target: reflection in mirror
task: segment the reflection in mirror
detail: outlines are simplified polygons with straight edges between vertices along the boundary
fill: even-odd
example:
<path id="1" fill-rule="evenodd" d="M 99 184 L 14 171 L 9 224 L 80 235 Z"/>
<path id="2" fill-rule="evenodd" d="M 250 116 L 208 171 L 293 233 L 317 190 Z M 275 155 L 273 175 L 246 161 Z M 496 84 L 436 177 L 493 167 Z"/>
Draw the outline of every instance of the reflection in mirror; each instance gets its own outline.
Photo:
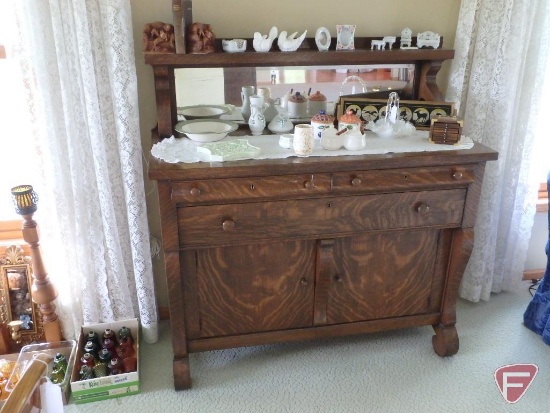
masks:
<path id="1" fill-rule="evenodd" d="M 0 279 L 1 301 L 0 312 L 1 322 L 12 329 L 11 333 L 17 333 L 12 338 L 15 345 L 25 345 L 35 341 L 41 341 L 43 330 L 39 312 L 36 304 L 32 302 L 31 289 L 32 284 L 31 265 L 31 258 L 24 256 L 22 249 L 16 246 L 11 246 L 6 248 L 5 255 L 0 256 Z M 17 340 L 13 339 L 17 335 Z"/>
<path id="2" fill-rule="evenodd" d="M 271 97 L 275 99 L 283 97 L 286 93 L 299 91 L 306 94 L 319 91 L 327 97 L 327 101 L 336 103 L 341 95 L 362 94 L 362 90 L 353 82 L 347 82 L 342 88 L 342 83 L 350 76 L 357 76 L 363 81 L 367 89 L 366 95 L 373 97 L 387 98 L 390 92 L 397 91 L 402 99 L 411 99 L 414 87 L 413 83 L 415 76 L 413 64 L 397 64 L 393 65 L 331 66 L 235 68 L 233 69 L 209 68 L 175 69 L 177 107 L 201 104 L 231 104 L 237 106 L 241 105 L 240 94 L 242 86 L 270 87 L 271 91 Z"/>

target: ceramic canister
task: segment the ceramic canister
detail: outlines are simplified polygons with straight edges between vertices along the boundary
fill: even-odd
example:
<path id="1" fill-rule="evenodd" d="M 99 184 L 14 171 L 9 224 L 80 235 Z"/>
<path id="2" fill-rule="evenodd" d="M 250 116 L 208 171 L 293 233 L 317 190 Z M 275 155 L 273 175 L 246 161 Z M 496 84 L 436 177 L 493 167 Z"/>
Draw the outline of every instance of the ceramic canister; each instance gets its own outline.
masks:
<path id="1" fill-rule="evenodd" d="M 322 111 L 327 112 L 327 100 L 326 96 L 319 91 L 309 96 L 308 103 L 308 114 L 311 116 L 318 114 Z"/>
<path id="2" fill-rule="evenodd" d="M 349 110 L 339 118 L 338 125 L 338 130 L 341 130 L 345 128 L 347 129 L 351 129 L 355 126 L 353 125 L 358 125 L 359 128 L 361 128 L 362 122 L 360 118 L 356 115 L 354 113 L 352 110 Z"/>
<path id="3" fill-rule="evenodd" d="M 311 120 L 311 124 L 313 128 L 314 138 L 317 139 L 321 139 L 324 130 L 333 127 L 335 119 L 333 116 L 326 114 L 324 110 L 322 110 L 314 116 L 313 116 Z"/>
<path id="4" fill-rule="evenodd" d="M 299 92 L 297 92 L 290 96 L 288 102 L 288 112 L 290 118 L 300 118 L 307 117 L 307 97 Z"/>
<path id="5" fill-rule="evenodd" d="M 293 146 L 294 152 L 299 156 L 303 157 L 308 156 L 313 152 L 314 146 L 313 127 L 308 124 L 297 124 L 294 129 L 294 133 Z"/>

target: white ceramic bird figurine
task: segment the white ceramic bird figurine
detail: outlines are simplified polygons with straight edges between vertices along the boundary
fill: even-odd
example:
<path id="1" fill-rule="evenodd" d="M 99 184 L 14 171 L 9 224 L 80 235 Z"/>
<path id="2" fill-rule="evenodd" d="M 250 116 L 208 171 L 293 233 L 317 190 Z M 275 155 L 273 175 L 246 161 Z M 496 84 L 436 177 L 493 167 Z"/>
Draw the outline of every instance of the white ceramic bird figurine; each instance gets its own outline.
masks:
<path id="1" fill-rule="evenodd" d="M 297 32 L 295 32 L 288 37 L 286 31 L 281 32 L 278 38 L 278 46 L 281 51 L 285 52 L 296 51 L 301 44 L 305 38 L 307 31 L 307 29 L 300 37 L 296 38 Z"/>
<path id="2" fill-rule="evenodd" d="M 257 32 L 254 33 L 253 42 L 253 47 L 255 51 L 260 52 L 268 52 L 271 48 L 272 44 L 278 33 L 278 29 L 274 25 L 270 30 L 268 35 L 261 35 L 261 33 Z"/>

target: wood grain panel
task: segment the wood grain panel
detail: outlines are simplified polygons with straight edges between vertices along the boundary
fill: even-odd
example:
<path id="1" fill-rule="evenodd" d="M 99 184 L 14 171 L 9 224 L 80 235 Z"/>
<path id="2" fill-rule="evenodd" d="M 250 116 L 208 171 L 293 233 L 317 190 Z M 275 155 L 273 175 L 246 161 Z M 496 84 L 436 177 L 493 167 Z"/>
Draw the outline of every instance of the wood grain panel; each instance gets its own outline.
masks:
<path id="1" fill-rule="evenodd" d="M 336 173 L 333 176 L 333 193 L 338 194 L 370 193 L 379 192 L 396 192 L 405 190 L 438 189 L 453 187 L 466 187 L 475 180 L 474 169 L 475 165 L 465 165 L 463 166 L 453 166 L 421 168 L 415 168 L 388 170 L 354 171 L 350 172 Z"/>
<path id="2" fill-rule="evenodd" d="M 418 230 L 397 232 L 381 233 L 338 239 L 335 245 L 336 266 L 340 278 L 332 282 L 329 291 L 329 301 L 327 307 L 327 324 L 333 324 L 428 313 L 439 231 L 435 230 Z"/>
<path id="3" fill-rule="evenodd" d="M 297 241 L 295 242 L 268 243 L 236 247 L 212 248 L 197 251 L 197 290 L 200 313 L 200 337 L 209 337 L 312 326 L 313 314 L 314 271 L 315 241 Z"/>
<path id="4" fill-rule="evenodd" d="M 268 205 L 268 220 L 269 232 L 271 236 L 287 236 L 332 234 L 358 232 L 374 230 L 419 227 L 424 226 L 460 226 L 463 210 L 465 190 L 458 190 L 416 192 L 379 195 L 358 196 L 292 201 Z M 417 211 L 422 205 L 430 207 L 424 213 Z"/>
<path id="5" fill-rule="evenodd" d="M 178 220 L 180 243 L 181 247 L 208 245 L 212 245 L 235 242 L 241 242 L 245 240 L 266 239 L 266 209 L 264 204 L 258 203 L 250 204 L 178 208 Z M 223 222 L 234 222 L 234 227 L 224 229 Z"/>
<path id="6" fill-rule="evenodd" d="M 181 205 L 196 205 L 215 202 L 230 202 L 260 199 L 269 199 L 289 197 L 303 198 L 312 196 L 329 194 L 331 186 L 331 179 L 329 174 L 309 174 L 305 175 L 292 175 L 265 177 L 257 177 L 229 179 L 188 181 L 172 182 L 172 200 Z"/>

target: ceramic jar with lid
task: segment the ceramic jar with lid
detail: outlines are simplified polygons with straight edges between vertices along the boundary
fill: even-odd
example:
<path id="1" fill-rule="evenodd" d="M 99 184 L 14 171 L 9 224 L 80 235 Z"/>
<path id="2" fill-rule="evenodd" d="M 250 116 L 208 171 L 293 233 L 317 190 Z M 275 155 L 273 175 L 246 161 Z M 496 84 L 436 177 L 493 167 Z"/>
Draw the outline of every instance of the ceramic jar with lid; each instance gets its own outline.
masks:
<path id="1" fill-rule="evenodd" d="M 338 121 L 338 130 L 347 129 L 352 129 L 356 124 L 360 130 L 361 129 L 362 123 L 361 119 L 356 115 L 354 113 L 352 110 L 347 110 L 346 113 L 341 116 Z"/>
<path id="2" fill-rule="evenodd" d="M 307 113 L 308 109 L 307 104 L 307 97 L 299 92 L 297 92 L 290 96 L 288 102 L 288 112 L 290 118 L 300 118 L 307 117 Z"/>
<path id="3" fill-rule="evenodd" d="M 311 126 L 312 124 L 315 139 L 322 139 L 323 131 L 334 126 L 335 119 L 332 115 L 326 114 L 324 110 L 322 110 L 311 118 Z"/>
<path id="4" fill-rule="evenodd" d="M 353 127 L 343 134 L 344 138 L 344 145 L 345 149 L 352 151 L 363 150 L 366 146 L 366 139 L 364 134 L 360 130 L 360 126 L 354 125 Z"/>
<path id="5" fill-rule="evenodd" d="M 308 114 L 311 116 L 317 114 L 321 111 L 327 112 L 327 100 L 326 96 L 319 91 L 309 96 L 308 103 Z"/>

